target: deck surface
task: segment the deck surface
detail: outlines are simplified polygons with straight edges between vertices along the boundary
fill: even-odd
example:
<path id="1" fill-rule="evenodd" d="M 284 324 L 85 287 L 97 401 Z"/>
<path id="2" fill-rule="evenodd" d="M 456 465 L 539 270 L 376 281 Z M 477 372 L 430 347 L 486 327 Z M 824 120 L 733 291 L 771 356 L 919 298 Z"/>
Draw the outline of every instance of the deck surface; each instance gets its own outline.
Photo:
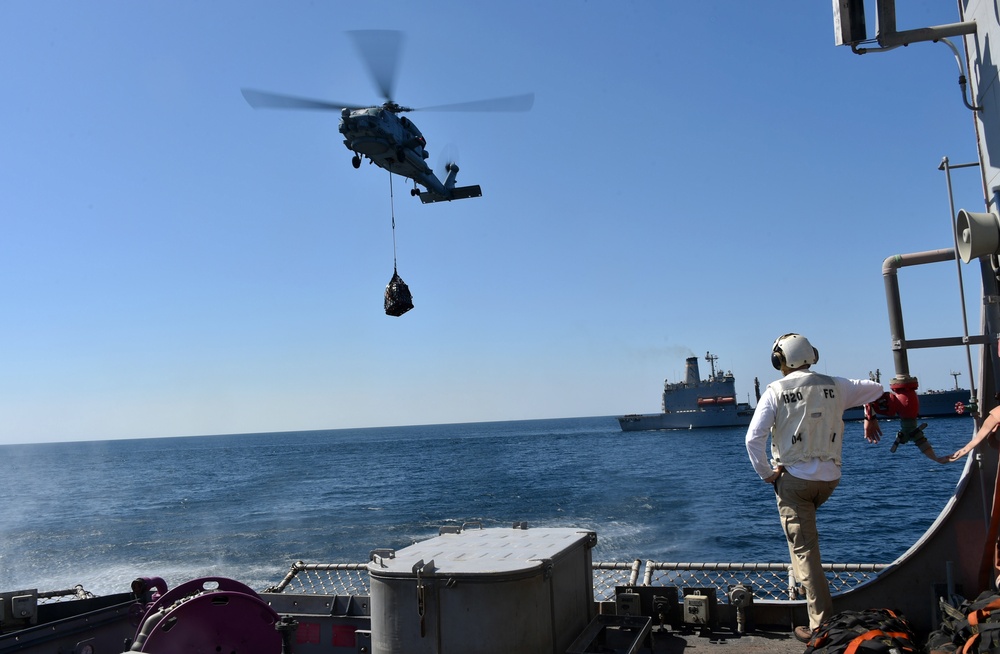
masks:
<path id="1" fill-rule="evenodd" d="M 685 652 L 716 652 L 722 654 L 734 653 L 785 654 L 802 654 L 806 646 L 796 639 L 793 634 L 786 632 L 757 631 L 750 634 L 740 635 L 728 632 L 704 636 L 697 633 L 669 632 L 658 633 L 654 628 L 653 635 L 653 650 L 646 648 L 639 651 L 661 654 L 675 654 Z"/>
<path id="2" fill-rule="evenodd" d="M 603 633 L 583 650 L 570 650 L 589 653 L 620 654 L 673 654 L 699 652 L 725 654 L 733 653 L 784 654 L 803 654 L 806 645 L 797 640 L 791 632 L 782 631 L 757 630 L 748 634 L 737 634 L 731 631 L 702 632 L 685 630 L 676 631 L 666 628 L 653 627 L 651 631 L 652 650 L 648 639 L 640 645 L 636 645 L 637 632 L 612 628 Z"/>

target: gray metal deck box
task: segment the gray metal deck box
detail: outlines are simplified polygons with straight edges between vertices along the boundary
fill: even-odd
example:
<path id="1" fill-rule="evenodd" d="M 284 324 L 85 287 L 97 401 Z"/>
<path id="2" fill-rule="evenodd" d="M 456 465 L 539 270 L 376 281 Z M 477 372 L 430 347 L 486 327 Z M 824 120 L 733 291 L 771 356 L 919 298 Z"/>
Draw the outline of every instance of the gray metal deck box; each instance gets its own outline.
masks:
<path id="1" fill-rule="evenodd" d="M 595 532 L 570 528 L 509 529 L 478 529 L 444 534 L 394 552 L 394 556 L 375 556 L 369 565 L 372 645 L 374 654 L 489 653 L 563 653 L 594 616 L 591 550 L 596 543 Z"/>

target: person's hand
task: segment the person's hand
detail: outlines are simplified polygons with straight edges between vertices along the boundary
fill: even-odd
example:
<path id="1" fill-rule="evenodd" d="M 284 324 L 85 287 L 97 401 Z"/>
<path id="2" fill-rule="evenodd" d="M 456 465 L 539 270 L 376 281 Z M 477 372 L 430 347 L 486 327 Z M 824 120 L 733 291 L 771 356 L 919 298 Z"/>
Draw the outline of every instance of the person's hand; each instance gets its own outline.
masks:
<path id="1" fill-rule="evenodd" d="M 763 479 L 764 482 L 772 484 L 775 483 L 780 476 L 782 472 L 780 468 L 774 470 L 772 475 L 768 477 Z"/>
<path id="2" fill-rule="evenodd" d="M 882 435 L 882 431 L 877 419 L 871 418 L 872 419 L 866 418 L 864 422 L 864 436 L 867 441 L 876 445 L 879 442 Z"/>

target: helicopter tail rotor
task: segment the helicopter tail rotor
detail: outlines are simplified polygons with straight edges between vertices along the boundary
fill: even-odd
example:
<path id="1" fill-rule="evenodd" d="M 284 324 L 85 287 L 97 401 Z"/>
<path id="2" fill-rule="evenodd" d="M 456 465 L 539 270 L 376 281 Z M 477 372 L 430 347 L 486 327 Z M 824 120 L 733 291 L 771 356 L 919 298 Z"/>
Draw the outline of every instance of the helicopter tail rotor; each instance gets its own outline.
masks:
<path id="1" fill-rule="evenodd" d="M 446 165 L 445 169 L 447 173 L 447 176 L 444 182 L 444 187 L 448 190 L 453 190 L 455 186 L 457 174 L 459 170 L 457 163 L 451 162 Z"/>
<path id="2" fill-rule="evenodd" d="M 436 160 L 436 164 L 434 168 L 435 174 L 441 179 L 446 179 L 450 172 L 452 165 L 457 166 L 459 159 L 459 148 L 453 143 L 447 143 L 442 148 Z"/>

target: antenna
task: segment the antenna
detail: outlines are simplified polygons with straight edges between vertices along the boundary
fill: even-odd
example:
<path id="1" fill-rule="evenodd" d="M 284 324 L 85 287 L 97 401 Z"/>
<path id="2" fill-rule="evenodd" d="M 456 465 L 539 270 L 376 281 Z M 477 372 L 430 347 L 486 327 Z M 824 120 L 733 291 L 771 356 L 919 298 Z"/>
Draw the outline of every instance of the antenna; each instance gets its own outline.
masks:
<path id="1" fill-rule="evenodd" d="M 718 358 L 717 356 L 710 353 L 706 352 L 705 360 L 709 362 L 711 367 L 711 374 L 710 379 L 714 380 L 716 375 L 715 372 L 715 362 Z"/>
<path id="2" fill-rule="evenodd" d="M 949 374 L 954 377 L 955 381 L 955 390 L 960 390 L 959 387 L 957 379 L 961 374 L 961 372 L 951 371 Z"/>

